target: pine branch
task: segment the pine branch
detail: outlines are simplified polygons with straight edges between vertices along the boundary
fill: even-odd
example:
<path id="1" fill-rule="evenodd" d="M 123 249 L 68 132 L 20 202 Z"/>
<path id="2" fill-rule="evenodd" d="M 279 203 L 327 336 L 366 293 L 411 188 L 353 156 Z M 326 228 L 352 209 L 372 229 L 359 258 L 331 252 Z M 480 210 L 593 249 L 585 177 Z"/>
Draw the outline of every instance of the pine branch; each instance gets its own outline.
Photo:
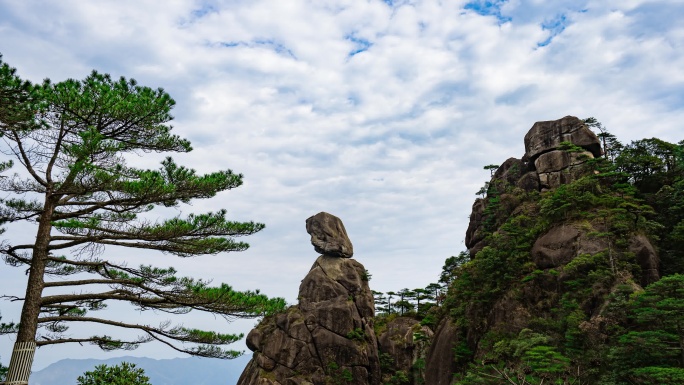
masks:
<path id="1" fill-rule="evenodd" d="M 192 329 L 188 329 L 180 326 L 169 328 L 169 322 L 163 323 L 158 327 L 154 327 L 147 325 L 135 324 L 90 317 L 57 316 L 39 318 L 39 323 L 81 322 L 88 322 L 128 329 L 135 329 L 145 332 L 150 338 L 137 340 L 136 344 L 148 342 L 153 339 L 163 343 L 178 351 L 198 356 L 218 358 L 235 358 L 238 353 L 219 349 L 212 345 L 226 345 L 237 341 L 242 338 L 244 334 L 223 334 Z M 90 338 L 74 339 L 50 339 L 37 342 L 37 346 L 41 346 L 60 343 L 73 342 L 91 342 L 109 348 L 121 342 L 119 341 L 103 339 L 102 337 L 95 336 Z M 196 348 L 186 349 L 175 345 L 167 340 L 177 341 L 183 343 L 192 343 L 201 344 Z"/>
<path id="2" fill-rule="evenodd" d="M 150 342 L 150 339 L 141 338 L 131 341 L 127 341 L 115 340 L 107 336 L 94 336 L 86 338 L 50 338 L 46 336 L 41 336 L 42 340 L 36 343 L 37 346 L 43 346 L 67 343 L 90 343 L 98 346 L 103 350 L 107 351 L 118 350 L 134 350 L 142 343 Z"/>
<path id="3" fill-rule="evenodd" d="M 9 136 L 17 145 L 17 149 L 15 154 L 17 154 L 26 170 L 30 173 L 34 180 L 44 187 L 48 186 L 47 182 L 41 178 L 35 170 L 32 164 L 21 140 L 19 136 L 16 131 L 10 131 Z"/>
<path id="4" fill-rule="evenodd" d="M 160 206 L 172 207 L 198 199 L 214 197 L 217 193 L 242 185 L 242 175 L 227 170 L 204 174 L 177 164 L 168 156 L 158 169 L 138 169 L 126 165 L 126 154 L 156 151 L 186 152 L 191 150 L 190 142 L 171 133 L 170 111 L 175 103 L 164 90 L 138 86 L 134 80 L 118 79 L 95 72 L 82 81 L 72 79 L 54 84 L 47 80 L 37 87 L 20 80 L 9 67 L 0 62 L 0 128 L 4 134 L 2 153 L 12 156 L 25 170 L 10 177 L 0 177 L 0 190 L 15 196 L 0 202 L 0 223 L 34 219 L 38 224 L 34 243 L 14 245 L 2 242 L 0 251 L 8 265 L 27 266 L 28 282 L 25 298 L 11 297 L 24 303 L 17 341 L 34 342 L 38 325 L 45 333 L 38 345 L 74 342 L 94 343 L 104 349 L 133 348 L 139 343 L 160 340 L 177 350 L 201 356 L 234 357 L 240 353 L 220 350 L 215 346 L 231 342 L 240 337 L 178 327 L 135 325 L 86 316 L 87 312 L 104 309 L 111 300 L 128 302 L 142 310 L 150 309 L 175 314 L 197 310 L 213 313 L 227 318 L 252 317 L 283 310 L 285 303 L 282 298 L 269 298 L 256 292 L 236 292 L 229 285 L 209 286 L 209 282 L 176 276 L 173 268 L 161 269 L 148 266 L 130 267 L 95 258 L 108 245 L 156 250 L 184 257 L 247 249 L 248 245 L 233 239 L 260 231 L 265 226 L 252 222 L 232 222 L 225 219 L 225 210 L 156 222 L 141 220 L 137 216 Z M 64 336 L 71 322 L 91 322 L 143 331 L 145 338 L 131 341 L 120 341 L 107 336 L 80 338 Z M 69 276 L 78 273 L 92 274 L 89 279 L 49 280 L 49 276 Z M 51 288 L 71 288 L 79 292 L 48 295 Z M 169 341 L 198 343 L 197 347 L 186 349 Z M 54 255 L 58 251 L 71 250 L 69 256 Z M 39 200 L 24 199 L 21 195 L 40 196 Z M 6 162 L 1 162 L 0 171 L 10 165 Z"/>

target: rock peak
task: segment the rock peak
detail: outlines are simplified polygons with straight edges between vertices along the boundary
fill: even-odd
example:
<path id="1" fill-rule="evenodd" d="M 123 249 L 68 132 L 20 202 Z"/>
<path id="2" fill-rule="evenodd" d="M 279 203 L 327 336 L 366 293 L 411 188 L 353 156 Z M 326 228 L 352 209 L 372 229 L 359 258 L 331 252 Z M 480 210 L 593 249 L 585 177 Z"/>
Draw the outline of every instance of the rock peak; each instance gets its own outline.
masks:
<path id="1" fill-rule="evenodd" d="M 353 256 L 353 247 L 351 242 L 348 237 L 346 230 L 340 218 L 325 212 L 321 212 L 306 219 L 306 230 L 311 236 L 311 242 L 314 247 L 315 251 L 324 255 L 334 257 L 349 258 Z"/>
<path id="2" fill-rule="evenodd" d="M 299 290 L 298 303 L 281 313 L 265 317 L 248 335 L 246 341 L 247 347 L 255 353 L 239 380 L 237 385 L 327 385 L 334 384 L 381 385 L 381 378 L 377 339 L 373 326 L 375 310 L 372 292 L 369 287 L 367 271 L 361 263 L 351 258 L 352 246 L 340 219 L 328 213 L 322 212 L 307 219 L 306 227 L 316 251 L 322 253 L 302 281 Z"/>
<path id="3" fill-rule="evenodd" d="M 524 137 L 525 153 L 525 157 L 531 161 L 535 161 L 540 155 L 550 151 L 557 150 L 562 142 L 569 142 L 583 148 L 595 157 L 601 156 L 601 146 L 598 138 L 581 119 L 573 116 L 566 116 L 560 119 L 551 121 L 542 121 L 536 122 Z"/>
<path id="4" fill-rule="evenodd" d="M 601 156 L 602 152 L 599 138 L 590 130 L 583 120 L 573 116 L 566 116 L 560 119 L 548 121 L 538 121 L 532 126 L 524 137 L 525 154 L 522 159 L 510 158 L 500 165 L 489 182 L 487 194 L 498 194 L 504 205 L 510 205 L 514 203 L 513 195 L 508 192 L 512 186 L 527 191 L 549 191 L 574 181 L 594 171 L 589 162 L 592 158 Z M 485 210 L 488 202 L 486 198 L 476 200 L 473 205 L 468 229 L 466 233 L 465 244 L 473 256 L 484 247 L 485 229 Z M 572 151 L 563 150 L 563 142 L 568 142 L 580 148 Z"/>

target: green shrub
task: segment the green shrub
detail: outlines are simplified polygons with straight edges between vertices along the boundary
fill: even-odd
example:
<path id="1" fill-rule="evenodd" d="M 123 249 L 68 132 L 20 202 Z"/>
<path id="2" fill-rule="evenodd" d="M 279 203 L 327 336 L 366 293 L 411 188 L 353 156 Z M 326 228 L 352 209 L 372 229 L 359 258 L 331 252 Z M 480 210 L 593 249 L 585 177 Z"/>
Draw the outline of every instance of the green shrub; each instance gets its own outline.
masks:
<path id="1" fill-rule="evenodd" d="M 144 375 L 144 370 L 140 368 L 136 368 L 135 364 L 123 362 L 119 365 L 110 366 L 106 365 L 97 365 L 94 370 L 86 372 L 77 378 L 77 385 L 151 385 L 148 377 Z"/>

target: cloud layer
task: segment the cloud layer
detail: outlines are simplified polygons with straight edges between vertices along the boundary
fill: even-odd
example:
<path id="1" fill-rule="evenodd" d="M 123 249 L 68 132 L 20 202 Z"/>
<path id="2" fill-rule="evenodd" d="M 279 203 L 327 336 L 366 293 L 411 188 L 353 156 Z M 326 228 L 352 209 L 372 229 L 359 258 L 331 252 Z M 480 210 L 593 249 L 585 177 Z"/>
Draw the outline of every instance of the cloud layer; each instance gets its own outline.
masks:
<path id="1" fill-rule="evenodd" d="M 253 247 L 245 253 L 178 261 L 154 254 L 129 257 L 130 262 L 177 266 L 185 274 L 228 282 L 241 289 L 255 289 L 296 301 L 297 287 L 316 257 L 304 228 L 304 219 L 322 210 L 342 217 L 358 258 L 373 274 L 372 288 L 381 291 L 421 287 L 437 279 L 444 259 L 464 249 L 462 242 L 475 193 L 489 175 L 481 166 L 523 155 L 523 136 L 535 121 L 557 119 L 566 115 L 595 116 L 623 141 L 655 136 L 674 142 L 682 139 L 680 123 L 684 117 L 684 29 L 678 19 L 684 8 L 679 1 L 553 1 L 521 0 L 499 1 L 294 1 L 183 1 L 49 2 L 0 0 L 0 53 L 24 77 L 35 81 L 85 77 L 91 69 L 137 79 L 141 84 L 164 88 L 177 100 L 175 132 L 192 140 L 196 151 L 175 158 L 201 171 L 229 168 L 245 174 L 246 185 L 208 201 L 181 208 L 185 212 L 227 208 L 234 219 L 266 222 L 265 231 L 248 239 Z M 22 293 L 25 277 L 8 267 L 0 270 L 2 293 Z M 36 355 L 37 368 L 67 354 L 75 356 L 87 350 L 54 347 Z M 146 157 L 131 160 L 153 168 L 160 158 Z M 3 318 L 13 318 L 19 310 L 2 304 Z M 2 343 L 0 354 L 6 361 L 10 344 Z M 166 353 L 150 348 L 142 353 L 161 357 Z"/>

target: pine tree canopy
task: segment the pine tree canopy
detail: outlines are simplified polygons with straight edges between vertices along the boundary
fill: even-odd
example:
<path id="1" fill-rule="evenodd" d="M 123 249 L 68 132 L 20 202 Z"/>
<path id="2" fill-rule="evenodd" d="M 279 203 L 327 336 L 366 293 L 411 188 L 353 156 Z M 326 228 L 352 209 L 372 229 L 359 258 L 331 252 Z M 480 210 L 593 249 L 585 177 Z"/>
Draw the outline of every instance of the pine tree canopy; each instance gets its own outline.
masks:
<path id="1" fill-rule="evenodd" d="M 217 347 L 237 341 L 242 335 L 224 334 L 171 325 L 167 320 L 156 326 L 89 316 L 92 312 L 103 309 L 112 301 L 128 302 L 140 310 L 154 310 L 174 314 L 198 310 L 229 318 L 258 316 L 282 310 L 286 304 L 282 298 L 270 298 L 256 291 L 236 291 L 226 284 L 213 286 L 207 281 L 177 276 L 174 267 L 162 268 L 145 265 L 134 267 L 104 258 L 102 253 L 107 245 L 154 250 L 182 257 L 246 250 L 249 244 L 235 239 L 264 229 L 262 223 L 229 221 L 226 210 L 155 220 L 152 211 L 156 206 L 173 207 L 199 199 L 214 197 L 217 193 L 241 186 L 243 177 L 228 170 L 202 174 L 178 164 L 168 156 L 157 169 L 141 169 L 128 164 L 129 155 L 191 151 L 190 142 L 172 133 L 170 112 L 176 102 L 163 90 L 145 87 L 123 77 L 117 80 L 94 71 L 82 81 L 70 79 L 56 84 L 48 80 L 36 85 L 20 80 L 15 70 L 0 60 L 0 123 L 4 168 L 15 165 L 0 178 L 0 188 L 4 198 L 0 202 L 0 219 L 6 228 L 21 221 L 38 224 L 35 242 L 15 244 L 8 238 L 0 246 L 0 251 L 9 265 L 29 267 L 26 297 L 2 296 L 7 299 L 25 302 L 19 328 L 4 328 L 8 332 L 18 332 L 17 341 L 35 341 L 38 346 L 69 342 L 89 342 L 107 350 L 135 348 L 139 343 L 157 340 L 183 352 L 206 357 L 233 358 L 241 353 Z M 80 336 L 65 333 L 71 324 L 81 322 L 138 330 L 141 336 L 124 341 L 106 335 Z"/>

